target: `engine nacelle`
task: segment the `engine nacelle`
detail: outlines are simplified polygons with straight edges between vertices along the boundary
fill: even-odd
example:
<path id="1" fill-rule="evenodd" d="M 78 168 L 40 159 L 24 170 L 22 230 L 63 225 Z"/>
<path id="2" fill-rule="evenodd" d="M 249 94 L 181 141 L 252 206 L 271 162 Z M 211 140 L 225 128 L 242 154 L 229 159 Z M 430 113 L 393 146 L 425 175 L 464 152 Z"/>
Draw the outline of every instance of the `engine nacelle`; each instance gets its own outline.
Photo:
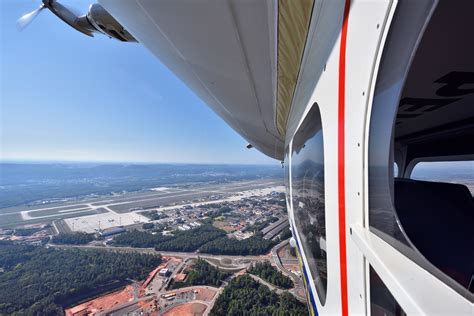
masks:
<path id="1" fill-rule="evenodd" d="M 40 7 L 33 11 L 24 15 L 18 20 L 17 25 L 18 29 L 21 30 L 31 23 L 41 11 L 45 9 L 49 10 L 64 22 L 78 31 L 89 36 L 94 36 L 94 33 L 100 33 L 115 39 L 126 42 L 136 42 L 135 38 L 114 18 L 98 3 L 90 5 L 88 12 L 84 15 L 79 14 L 68 8 L 55 0 L 42 0 Z"/>
<path id="2" fill-rule="evenodd" d="M 90 24 L 98 31 L 109 37 L 117 39 L 121 41 L 128 42 L 136 42 L 135 38 L 116 20 L 98 3 L 90 5 L 88 13 L 85 17 Z"/>

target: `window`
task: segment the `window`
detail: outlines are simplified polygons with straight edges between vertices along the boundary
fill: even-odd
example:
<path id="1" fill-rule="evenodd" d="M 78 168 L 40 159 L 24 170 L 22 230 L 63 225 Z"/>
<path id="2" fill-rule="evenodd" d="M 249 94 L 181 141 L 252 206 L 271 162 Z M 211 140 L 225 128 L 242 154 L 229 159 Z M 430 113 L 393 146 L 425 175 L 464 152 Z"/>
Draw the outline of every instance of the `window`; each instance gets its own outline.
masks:
<path id="1" fill-rule="evenodd" d="M 284 166 L 284 178 L 286 186 L 286 195 L 285 193 L 287 206 L 287 211 L 290 212 L 290 183 L 289 164 L 289 147 L 288 145 L 285 149 Z"/>
<path id="2" fill-rule="evenodd" d="M 371 316 L 406 316 L 406 314 L 390 292 L 383 282 L 372 267 L 370 267 L 370 298 Z"/>
<path id="3" fill-rule="evenodd" d="M 327 279 L 325 215 L 324 172 L 324 157 L 323 134 L 320 112 L 318 105 L 314 104 L 293 139 L 292 158 L 292 177 L 293 209 L 297 233 L 301 244 L 303 253 L 305 257 L 321 303 L 324 304 L 326 299 Z"/>
<path id="4" fill-rule="evenodd" d="M 432 161 L 430 162 L 423 162 L 417 163 L 412 172 L 411 177 L 412 179 L 428 181 L 463 184 L 470 190 L 471 194 L 474 194 L 474 161 Z"/>
<path id="5" fill-rule="evenodd" d="M 385 46 L 374 94 L 370 120 L 368 161 L 369 167 L 369 220 L 370 230 L 431 274 L 445 283 L 462 296 L 474 303 L 474 233 L 474 206 L 472 194 L 472 162 L 432 162 L 420 163 L 416 166 L 411 179 L 402 178 L 407 174 L 405 167 L 433 156 L 440 160 L 447 160 L 451 157 L 473 157 L 474 118 L 474 90 L 467 88 L 474 78 L 474 65 L 471 58 L 474 53 L 474 43 L 465 44 L 457 38 L 459 30 L 473 29 L 474 21 L 466 12 L 472 11 L 474 4 L 471 0 L 455 8 L 442 1 L 437 4 L 423 32 L 417 33 L 414 28 L 408 35 L 395 21 L 390 32 L 402 32 L 397 35 L 391 33 Z M 418 45 L 398 47 L 396 38 L 406 38 L 406 42 L 415 43 L 413 36 L 417 37 Z M 395 178 L 392 173 L 396 155 L 401 178 Z"/>

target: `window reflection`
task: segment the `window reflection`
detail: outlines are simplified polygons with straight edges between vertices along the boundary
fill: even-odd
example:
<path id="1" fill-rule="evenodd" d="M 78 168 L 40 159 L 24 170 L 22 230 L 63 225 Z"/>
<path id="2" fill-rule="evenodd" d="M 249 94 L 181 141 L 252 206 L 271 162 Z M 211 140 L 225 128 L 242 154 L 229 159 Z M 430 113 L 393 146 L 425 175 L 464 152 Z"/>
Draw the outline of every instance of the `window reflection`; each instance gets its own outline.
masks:
<path id="1" fill-rule="evenodd" d="M 323 134 L 320 113 L 317 104 L 315 104 L 304 120 L 293 140 L 292 163 L 292 177 L 293 207 L 296 226 L 303 250 L 309 266 L 310 271 L 316 287 L 318 295 L 322 304 L 324 304 L 326 299 L 327 278 L 325 212 L 324 177 L 324 157 Z"/>

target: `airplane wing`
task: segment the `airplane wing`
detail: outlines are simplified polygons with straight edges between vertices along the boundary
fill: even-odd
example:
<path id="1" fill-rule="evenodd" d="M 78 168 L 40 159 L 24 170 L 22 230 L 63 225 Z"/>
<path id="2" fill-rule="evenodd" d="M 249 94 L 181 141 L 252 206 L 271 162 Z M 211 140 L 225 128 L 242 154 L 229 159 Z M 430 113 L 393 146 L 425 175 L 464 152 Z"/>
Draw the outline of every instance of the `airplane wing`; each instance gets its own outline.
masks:
<path id="1" fill-rule="evenodd" d="M 140 0 L 133 1 L 123 0 L 99 0 L 100 4 L 109 12 L 142 44 L 148 49 L 235 130 L 252 145 L 265 154 L 276 159 L 283 160 L 286 129 L 286 125 L 293 98 L 313 9 L 313 0 L 289 1 L 252 1 L 192 0 L 162 1 Z"/>

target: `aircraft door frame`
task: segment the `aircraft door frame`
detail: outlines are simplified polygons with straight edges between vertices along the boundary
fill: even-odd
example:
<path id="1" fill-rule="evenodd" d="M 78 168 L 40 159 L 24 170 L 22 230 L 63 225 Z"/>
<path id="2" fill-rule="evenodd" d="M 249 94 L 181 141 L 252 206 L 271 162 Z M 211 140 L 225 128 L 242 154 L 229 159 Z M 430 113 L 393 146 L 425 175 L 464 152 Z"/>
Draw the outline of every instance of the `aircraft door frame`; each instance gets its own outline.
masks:
<path id="1" fill-rule="evenodd" d="M 387 29 L 387 40 L 379 53 L 380 65 L 374 70 L 373 87 L 373 96 L 369 103 L 365 128 L 364 147 L 364 208 L 365 212 L 363 226 L 358 223 L 351 224 L 352 239 L 363 254 L 366 260 L 366 274 L 367 312 L 370 313 L 370 267 L 372 267 L 388 290 L 406 314 L 448 314 L 471 315 L 474 310 L 472 304 L 406 254 L 410 251 L 409 241 L 406 245 L 387 235 L 380 233 L 370 225 L 369 218 L 372 199 L 376 195 L 371 193 L 370 181 L 377 178 L 373 176 L 377 166 L 382 167 L 376 163 L 376 157 L 383 157 L 386 171 L 393 168 L 393 160 L 387 156 L 388 148 L 394 144 L 386 139 L 392 133 L 400 94 L 413 56 L 425 28 L 436 7 L 437 1 L 409 1 L 399 0 L 392 24 Z M 392 203 L 391 198 L 392 194 L 388 194 L 385 198 L 387 203 Z M 401 172 L 406 173 L 407 166 L 403 166 Z M 384 184 L 388 188 L 390 183 Z"/>

